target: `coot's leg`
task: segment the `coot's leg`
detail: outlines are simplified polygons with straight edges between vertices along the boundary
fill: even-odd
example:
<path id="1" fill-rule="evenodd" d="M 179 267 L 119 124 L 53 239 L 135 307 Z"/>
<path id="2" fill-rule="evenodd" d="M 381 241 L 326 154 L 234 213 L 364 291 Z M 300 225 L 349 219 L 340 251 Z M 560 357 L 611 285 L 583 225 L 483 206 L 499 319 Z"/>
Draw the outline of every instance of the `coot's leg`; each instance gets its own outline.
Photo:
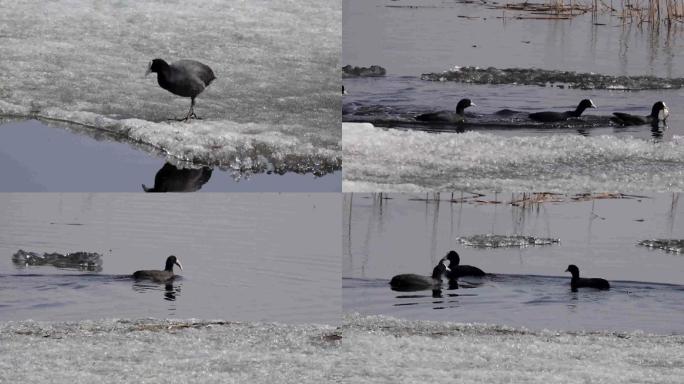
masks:
<path id="1" fill-rule="evenodd" d="M 183 121 L 187 122 L 191 119 L 193 118 L 197 119 L 201 119 L 194 113 L 194 109 L 195 99 L 193 96 L 191 99 L 191 105 L 189 110 L 184 119 L 179 119 L 179 121 Z"/>

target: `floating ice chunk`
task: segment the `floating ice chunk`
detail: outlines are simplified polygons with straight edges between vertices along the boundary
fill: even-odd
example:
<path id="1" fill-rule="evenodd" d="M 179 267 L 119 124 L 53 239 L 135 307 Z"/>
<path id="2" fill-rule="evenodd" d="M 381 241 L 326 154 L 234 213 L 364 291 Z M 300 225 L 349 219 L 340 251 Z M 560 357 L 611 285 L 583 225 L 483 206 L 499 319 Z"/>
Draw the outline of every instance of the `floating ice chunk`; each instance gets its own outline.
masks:
<path id="1" fill-rule="evenodd" d="M 482 235 L 475 235 L 471 236 L 457 237 L 456 240 L 465 245 L 478 248 L 489 248 L 512 247 L 526 247 L 532 245 L 550 245 L 560 243 L 560 239 L 552 238 L 540 238 L 532 236 L 516 235 L 506 235 L 484 234 Z"/>
<path id="2" fill-rule="evenodd" d="M 684 253 L 684 239 L 656 239 L 654 240 L 643 240 L 638 243 L 638 245 L 659 249 L 663 250 L 667 252 L 678 253 Z"/>
<path id="3" fill-rule="evenodd" d="M 630 89 L 634 90 L 643 89 L 678 89 L 684 87 L 684 78 L 666 78 L 651 76 L 617 76 L 593 73 L 580 73 L 571 71 L 549 70 L 530 68 L 507 68 L 501 69 L 493 67 L 481 68 L 474 66 L 467 67 L 455 67 L 447 71 L 436 73 L 425 73 L 421 75 L 421 80 L 434 81 L 452 81 L 479 84 L 515 84 L 549 86 L 560 84 L 568 88 L 591 89 Z"/>
<path id="4" fill-rule="evenodd" d="M 45 253 L 41 254 L 34 252 L 29 252 L 19 249 L 12 257 L 12 261 L 17 267 L 36 266 L 50 265 L 58 268 L 84 270 L 89 271 L 96 271 L 98 272 L 102 270 L 102 262 L 101 255 L 97 253 L 85 252 L 77 252 L 64 254 L 56 253 Z"/>

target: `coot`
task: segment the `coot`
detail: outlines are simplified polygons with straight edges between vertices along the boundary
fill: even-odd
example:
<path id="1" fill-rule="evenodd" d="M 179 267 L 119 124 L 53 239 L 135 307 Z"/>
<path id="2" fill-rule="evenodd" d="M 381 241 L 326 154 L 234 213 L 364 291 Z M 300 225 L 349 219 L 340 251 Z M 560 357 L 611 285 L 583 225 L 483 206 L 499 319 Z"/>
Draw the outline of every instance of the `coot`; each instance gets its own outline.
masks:
<path id="1" fill-rule="evenodd" d="M 174 63 L 169 64 L 162 59 L 157 58 L 151 61 L 146 73 L 147 76 L 151 71 L 157 73 L 158 84 L 163 88 L 172 93 L 179 96 L 191 98 L 191 105 L 188 113 L 183 120 L 187 121 L 191 118 L 198 118 L 194 111 L 195 99 L 215 78 L 213 71 L 210 67 L 200 62 L 193 60 L 180 60 Z"/>
<path id="2" fill-rule="evenodd" d="M 485 272 L 478 268 L 470 265 L 460 265 L 460 257 L 457 252 L 452 250 L 444 257 L 450 261 L 449 269 L 451 270 L 446 273 L 446 276 L 450 279 L 456 279 L 463 276 L 484 276 Z"/>
<path id="3" fill-rule="evenodd" d="M 464 109 L 472 106 L 476 106 L 476 104 L 472 103 L 470 99 L 463 99 L 458 102 L 456 108 L 456 112 L 448 111 L 442 111 L 430 113 L 422 114 L 415 117 L 415 119 L 419 121 L 432 122 L 438 122 L 451 123 L 456 124 L 465 122 Z"/>
<path id="4" fill-rule="evenodd" d="M 556 122 L 566 120 L 570 118 L 575 118 L 580 117 L 586 108 L 596 108 L 593 102 L 589 99 L 583 99 L 574 111 L 558 112 L 548 111 L 533 113 L 529 114 L 529 118 L 536 121 L 543 122 Z"/>
<path id="5" fill-rule="evenodd" d="M 398 291 L 413 291 L 440 288 L 442 283 L 441 279 L 443 274 L 450 269 L 445 265 L 445 259 L 441 259 L 438 264 L 433 270 L 432 276 L 426 276 L 414 274 L 403 274 L 394 276 L 391 280 L 390 283 L 392 289 Z"/>
<path id="6" fill-rule="evenodd" d="M 600 278 L 579 278 L 579 268 L 575 265 L 569 265 L 566 270 L 566 272 L 570 272 L 572 274 L 571 283 L 571 288 L 574 292 L 578 288 L 588 287 L 603 290 L 608 290 L 610 286 L 607 280 Z"/>
<path id="7" fill-rule="evenodd" d="M 665 122 L 669 114 L 669 110 L 663 101 L 659 101 L 653 104 L 651 114 L 646 116 L 627 114 L 629 113 L 614 112 L 610 120 L 620 125 L 628 126 L 633 125 L 643 125 L 647 124 L 656 125 L 661 121 Z"/>
<path id="8" fill-rule="evenodd" d="M 165 282 L 171 280 L 175 277 L 173 270 L 174 265 L 177 265 L 182 271 L 182 266 L 176 256 L 171 255 L 167 258 L 165 268 L 163 271 L 157 270 L 140 270 L 133 273 L 133 277 L 136 279 L 146 279 L 155 281 L 160 282 Z"/>

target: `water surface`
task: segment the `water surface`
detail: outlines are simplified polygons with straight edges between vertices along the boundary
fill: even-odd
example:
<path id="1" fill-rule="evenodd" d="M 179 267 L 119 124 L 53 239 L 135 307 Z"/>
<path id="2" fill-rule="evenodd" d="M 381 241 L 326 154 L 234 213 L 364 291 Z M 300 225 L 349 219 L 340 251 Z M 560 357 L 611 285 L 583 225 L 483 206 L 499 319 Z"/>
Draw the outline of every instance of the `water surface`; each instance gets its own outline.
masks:
<path id="1" fill-rule="evenodd" d="M 0 290 L 3 298 L 0 302 L 0 320 L 72 320 L 114 318 L 191 318 L 235 320 L 332 323 L 339 321 L 339 246 L 330 246 L 339 243 L 339 197 L 333 194 L 185 194 L 161 195 L 125 194 L 52 194 L 0 194 Z M 10 259 L 18 249 L 40 252 L 99 252 L 103 263 L 101 273 L 83 272 L 46 266 L 16 266 Z M 184 270 L 175 270 L 181 277 L 168 284 L 134 281 L 130 276 L 137 269 L 162 269 L 167 256 L 172 254 L 180 258 Z"/>
<path id="2" fill-rule="evenodd" d="M 166 158 L 164 151 L 140 143 L 127 141 L 121 137 L 96 130 L 71 126 L 69 130 L 48 126 L 37 120 L 8 123 L 0 126 L 0 173 L 2 177 L 0 192 L 126 192 L 143 191 L 142 184 L 150 188 L 154 187 L 156 175 L 162 170 L 173 169 L 175 173 L 163 172 L 166 176 L 161 183 L 165 192 L 191 192 L 195 191 L 216 192 L 330 192 L 339 191 L 341 187 L 341 171 L 315 176 L 310 173 L 299 174 L 291 172 L 277 175 L 271 167 L 270 171 L 254 173 L 248 169 L 232 169 L 228 166 L 218 167 L 208 167 Z"/>
<path id="3" fill-rule="evenodd" d="M 522 194 L 500 194 L 480 197 L 464 193 L 465 203 L 450 203 L 451 194 L 439 194 L 440 200 L 425 201 L 425 195 L 381 195 L 344 194 L 343 285 L 345 311 L 366 314 L 386 314 L 409 319 L 491 323 L 540 329 L 642 330 L 661 333 L 684 332 L 679 320 L 684 313 L 680 298 L 684 290 L 684 259 L 682 255 L 638 246 L 640 240 L 655 238 L 681 239 L 683 210 L 677 194 L 663 194 L 617 199 L 572 200 L 570 196 L 560 196 L 542 204 L 509 204 L 526 196 Z M 458 287 L 444 284 L 442 291 L 394 292 L 388 283 L 392 276 L 404 273 L 429 274 L 433 266 L 452 248 L 461 255 L 461 264 L 474 265 L 492 274 L 482 278 L 469 277 L 460 279 Z M 560 244 L 503 248 L 478 248 L 465 246 L 456 238 L 487 233 L 559 238 Z M 573 294 L 569 288 L 570 275 L 563 272 L 569 264 L 577 264 L 583 277 L 606 277 L 613 287 L 609 291 L 583 290 Z"/>
<path id="4" fill-rule="evenodd" d="M 604 13 L 593 19 L 588 13 L 568 20 L 532 20 L 515 18 L 535 15 L 490 8 L 493 4 L 438 0 L 420 1 L 371 1 L 345 0 L 343 4 L 343 64 L 360 66 L 379 65 L 387 69 L 387 76 L 376 78 L 345 78 L 343 82 L 348 93 L 343 99 L 343 121 L 372 123 L 368 125 L 343 124 L 344 192 L 396 191 L 402 192 L 459 190 L 648 191 L 681 190 L 683 156 L 680 149 L 684 131 L 684 120 L 676 107 L 684 102 L 681 89 L 668 89 L 667 78 L 684 77 L 680 27 L 655 30 L 624 23 L 618 18 Z M 493 85 L 421 80 L 421 74 L 442 72 L 464 66 L 558 70 L 605 75 L 620 84 L 619 76 L 655 76 L 661 88 L 638 91 L 611 89 L 570 89 L 567 84 L 518 85 L 524 81 Z M 655 102 L 661 100 L 670 106 L 671 114 L 666 127 L 653 128 L 649 126 L 619 127 L 608 120 L 614 111 L 646 116 Z M 469 98 L 478 106 L 467 109 L 465 125 L 416 125 L 414 117 L 422 113 L 444 110 L 453 111 L 461 98 Z M 586 111 L 584 119 L 556 124 L 537 124 L 526 118 L 529 113 L 548 110 L 560 112 L 572 110 L 585 98 L 591 98 L 599 108 Z M 521 112 L 522 122 L 500 117 L 494 114 L 503 108 Z M 455 134 L 474 131 L 477 135 Z M 384 130 L 377 127 L 397 128 Z"/>

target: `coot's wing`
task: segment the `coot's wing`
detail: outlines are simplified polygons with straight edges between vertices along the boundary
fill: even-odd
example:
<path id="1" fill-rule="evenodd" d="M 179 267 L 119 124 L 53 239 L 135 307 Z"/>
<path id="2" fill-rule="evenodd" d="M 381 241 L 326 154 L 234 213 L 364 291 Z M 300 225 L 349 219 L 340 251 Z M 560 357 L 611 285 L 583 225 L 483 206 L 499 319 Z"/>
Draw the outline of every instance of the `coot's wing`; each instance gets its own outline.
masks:
<path id="1" fill-rule="evenodd" d="M 549 111 L 540 112 L 534 113 L 529 114 L 529 118 L 536 121 L 545 122 L 552 122 L 564 120 L 565 118 L 563 114 L 558 112 Z"/>
<path id="2" fill-rule="evenodd" d="M 197 74 L 192 71 L 185 70 L 182 66 L 178 66 L 175 62 L 171 67 L 166 77 L 167 82 L 171 88 L 170 91 L 175 94 L 185 97 L 194 97 L 201 93 L 205 89 L 205 84 Z"/>
<path id="3" fill-rule="evenodd" d="M 454 112 L 450 111 L 438 111 L 440 112 L 428 113 L 416 116 L 416 120 L 430 122 L 456 123 L 460 123 L 464 122 L 464 118 Z"/>
<path id="4" fill-rule="evenodd" d="M 435 112 L 433 113 L 428 113 L 419 115 L 415 117 L 416 120 L 421 121 L 438 121 L 439 116 L 439 112 Z"/>
<path id="5" fill-rule="evenodd" d="M 202 80 L 205 86 L 207 86 L 216 78 L 211 68 L 203 63 L 193 60 L 189 60 L 179 60 L 172 65 L 182 68 L 189 73 L 190 73 Z"/>
<path id="6" fill-rule="evenodd" d="M 614 117 L 612 120 L 617 123 L 625 125 L 637 125 L 646 124 L 646 120 L 640 116 L 628 114 L 629 113 L 613 112 Z"/>

